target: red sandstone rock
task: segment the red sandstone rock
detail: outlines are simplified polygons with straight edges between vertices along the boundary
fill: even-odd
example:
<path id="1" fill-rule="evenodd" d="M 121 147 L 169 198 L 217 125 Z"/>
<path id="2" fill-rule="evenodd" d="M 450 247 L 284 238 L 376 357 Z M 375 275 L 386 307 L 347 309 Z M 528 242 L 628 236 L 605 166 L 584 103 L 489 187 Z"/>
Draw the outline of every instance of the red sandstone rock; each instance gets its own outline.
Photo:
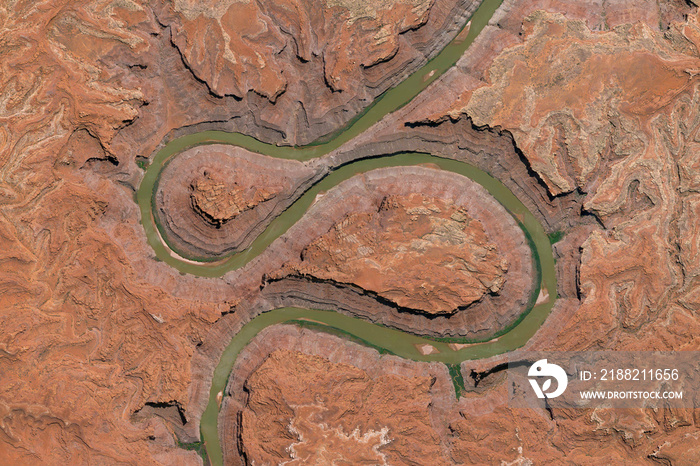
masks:
<path id="1" fill-rule="evenodd" d="M 275 194 L 265 187 L 241 186 L 236 182 L 223 179 L 219 174 L 211 172 L 205 169 L 199 177 L 194 179 L 190 186 L 192 206 L 204 219 L 218 227 L 239 215 L 243 212 L 254 208 L 259 204 L 272 198 Z"/>
<path id="2" fill-rule="evenodd" d="M 206 85 L 206 90 L 219 97 L 236 96 L 228 101 L 237 110 L 236 115 L 251 119 L 237 128 L 248 133 L 257 134 L 270 141 L 299 145 L 311 143 L 319 137 L 338 129 L 364 108 L 380 93 L 399 82 L 433 55 L 455 35 L 478 4 L 467 0 L 400 0 L 379 2 L 332 0 L 319 3 L 306 0 L 286 0 L 282 2 L 257 2 L 233 0 L 222 2 L 167 1 L 154 7 L 159 22 L 169 27 L 172 42 L 193 74 Z"/>
<path id="3" fill-rule="evenodd" d="M 248 462 L 309 461 L 312 456 L 294 456 L 324 451 L 327 455 L 357 464 L 372 454 L 385 455 L 386 464 L 506 464 L 553 463 L 655 464 L 654 459 L 671 459 L 683 465 L 695 463 L 697 456 L 698 410 L 585 409 L 553 410 L 552 416 L 545 410 L 508 407 L 506 374 L 499 372 L 482 381 L 479 388 L 470 387 L 458 401 L 444 366 L 433 363 L 417 363 L 378 353 L 340 338 L 290 326 L 272 326 L 258 335 L 240 355 L 229 380 L 219 421 L 226 465 L 242 464 L 239 447 L 246 453 Z M 370 425 L 388 427 L 382 436 L 367 435 L 365 444 L 341 447 L 338 440 L 353 441 L 353 436 L 341 436 L 349 428 L 367 426 L 366 410 L 372 408 Z M 402 442 L 404 433 L 412 436 L 411 455 L 395 455 L 391 442 L 381 446 L 379 439 L 392 439 L 392 433 Z M 403 394 L 419 392 L 415 405 L 411 396 L 396 397 L 396 387 L 385 386 L 382 381 L 399 383 Z M 384 418 L 387 404 L 393 404 L 391 419 L 401 419 L 401 428 Z M 441 440 L 438 454 L 433 440 L 437 434 Z M 426 378 L 433 379 L 428 389 L 421 387 Z M 425 411 L 422 404 L 426 395 L 430 400 Z M 257 423 L 256 435 L 246 431 Z M 393 402 L 376 404 L 376 398 Z M 376 447 L 367 454 L 366 444 Z"/>
<path id="4" fill-rule="evenodd" d="M 299 162 L 259 155 L 234 146 L 215 144 L 191 148 L 175 156 L 164 169 L 158 182 L 156 197 L 156 215 L 166 232 L 167 239 L 180 251 L 193 256 L 218 256 L 245 248 L 254 240 L 273 218 L 289 205 L 317 173 L 306 165 Z"/>
<path id="5" fill-rule="evenodd" d="M 234 107 L 233 99 L 215 99 L 194 81 L 166 40 L 148 8 L 136 2 L 101 2 L 15 3 L 0 10 L 3 105 L 0 111 L 0 142 L 2 213 L 0 217 L 0 328 L 0 464 L 70 463 L 199 463 L 195 454 L 177 448 L 171 427 L 157 417 L 141 419 L 131 415 L 149 402 L 179 402 L 193 427 L 207 392 L 206 379 L 226 342 L 262 305 L 221 317 L 238 301 L 238 275 L 216 281 L 183 276 L 153 259 L 144 237 L 129 187 L 139 183 L 132 156 L 149 154 L 173 129 L 249 115 L 238 127 L 279 140 L 264 131 L 288 130 L 290 141 L 306 140 L 337 125 L 335 120 L 314 131 L 296 130 L 298 119 L 274 106 Z M 609 77 L 627 106 L 604 94 L 599 102 L 575 101 L 584 129 L 610 128 L 604 120 L 619 110 L 619 138 L 606 139 L 593 130 L 592 141 L 615 142 L 603 156 L 587 153 L 588 139 L 570 138 L 574 160 L 526 143 L 523 157 L 534 162 L 553 190 L 583 189 L 587 209 L 604 223 L 566 247 L 584 245 L 580 279 L 583 304 L 575 296 L 554 311 L 536 341 L 538 348 L 698 349 L 698 238 L 696 116 L 697 20 L 693 15 L 662 34 L 654 29 L 667 18 L 680 20 L 687 7 L 662 10 L 630 3 L 542 2 L 509 2 L 460 64 L 460 71 L 472 65 L 475 75 L 448 75 L 423 97 L 430 104 L 407 121 L 424 121 L 427 113 L 469 135 L 468 125 L 450 122 L 446 109 L 480 108 L 470 91 L 483 85 L 482 98 L 507 88 L 510 98 L 527 103 L 528 85 L 538 81 L 537 69 L 509 87 L 497 72 L 489 82 L 481 72 L 493 68 L 492 56 L 516 63 L 507 47 L 530 40 L 528 61 L 552 72 L 531 47 L 534 42 L 555 53 L 538 33 L 549 30 L 565 51 L 602 51 L 601 63 L 633 63 L 669 77 L 671 95 L 659 94 L 658 82 L 621 71 Z M 483 389 L 459 401 L 458 415 L 448 417 L 454 433 L 433 423 L 439 439 L 447 439 L 452 463 L 515 461 L 602 462 L 620 465 L 654 460 L 698 463 L 695 447 L 700 416 L 696 410 L 562 412 L 549 421 L 546 413 L 509 410 L 497 376 Z M 556 133 L 557 121 L 543 112 L 536 127 L 518 119 L 523 115 L 485 112 L 489 119 L 496 115 L 506 131 Z M 446 153 L 475 152 L 503 140 L 494 130 L 473 146 L 456 137 L 443 146 Z M 385 149 L 415 142 L 427 130 L 405 128 L 402 120 Z M 540 14 L 526 34 L 520 37 L 522 18 L 539 8 L 567 13 L 566 19 Z M 572 211 L 549 209 L 557 202 L 521 187 L 563 224 Z M 586 32 L 640 20 L 647 24 L 596 34 Z M 535 94 L 533 102 L 545 109 L 551 94 Z M 627 40 L 638 49 L 627 53 L 619 43 Z M 374 359 L 375 379 L 386 364 Z M 564 77 L 563 84 L 579 86 L 578 80 Z M 399 80 L 398 63 L 389 75 Z M 253 125 L 251 112 L 264 123 Z M 377 131 L 365 139 L 377 143 Z M 362 353 L 351 350 L 350 361 Z M 601 103 L 610 114 L 599 113 Z"/>
<path id="6" fill-rule="evenodd" d="M 583 208 L 600 222 L 602 229 L 593 228 L 583 240 L 579 290 L 584 304 L 552 347 L 576 347 L 580 345 L 620 345 L 620 337 L 629 348 L 649 348 L 640 331 L 662 348 L 669 348 L 672 340 L 684 347 L 696 347 L 692 340 L 679 334 L 675 321 L 683 319 L 675 301 L 691 315 L 695 315 L 697 298 L 693 297 L 694 267 L 678 268 L 678 263 L 689 264 L 693 257 L 690 235 L 676 231 L 676 220 L 680 218 L 688 232 L 697 230 L 684 218 L 695 196 L 687 189 L 694 181 L 693 143 L 677 146 L 675 142 L 696 133 L 693 115 L 684 113 L 697 85 L 694 72 L 698 53 L 694 44 L 698 20 L 691 15 L 686 22 L 672 24 L 666 33 L 655 31 L 659 23 L 643 9 L 628 10 L 636 25 L 622 26 L 608 32 L 592 33 L 585 27 L 593 22 L 586 12 L 566 3 L 539 3 L 543 9 L 565 11 L 568 18 L 534 11 L 538 5 L 507 3 L 493 18 L 502 28 L 487 28 L 461 61 L 450 80 L 465 83 L 462 96 L 455 96 L 452 110 L 436 112 L 438 105 L 425 110 L 415 105 L 407 121 L 434 121 L 448 126 L 466 113 L 481 125 L 493 125 L 512 133 L 523 154 L 552 194 L 574 190 L 584 196 Z M 478 55 L 486 44 L 519 44 L 512 48 L 491 47 L 492 62 Z M 573 50 L 580 50 L 580 60 L 572 62 Z M 482 81 L 456 76 L 468 72 Z M 423 100 L 431 101 L 429 91 Z"/>
<path id="7" fill-rule="evenodd" d="M 508 262 L 486 235 L 481 222 L 472 218 L 466 210 L 449 202 L 414 193 L 404 197 L 390 196 L 383 199 L 376 212 L 350 214 L 334 225 L 330 231 L 314 241 L 303 250 L 300 263 L 287 264 L 284 273 L 296 273 L 321 279 L 354 284 L 390 300 L 403 307 L 420 310 L 429 314 L 452 313 L 479 300 L 487 293 L 497 294 L 503 285 L 508 267 Z"/>
<path id="8" fill-rule="evenodd" d="M 405 458 L 417 463 L 421 457 L 441 462 L 440 441 L 431 425 L 429 413 L 431 377 L 411 378 L 392 375 L 374 379 L 364 372 L 350 365 L 330 363 L 319 357 L 283 351 L 272 353 L 245 384 L 249 395 L 241 422 L 241 436 L 245 455 L 254 463 L 277 463 L 293 457 L 291 464 L 320 464 L 338 462 L 357 464 L 397 464 Z M 288 397 L 286 402 L 279 399 L 280 395 Z"/>
<path id="9" fill-rule="evenodd" d="M 0 86 L 3 102 L 0 108 L 0 150 L 2 213 L 0 220 L 0 329 L 0 464 L 12 464 L 198 463 L 196 455 L 177 448 L 170 432 L 157 417 L 134 424 L 129 417 L 146 403 L 186 399 L 191 355 L 209 325 L 229 306 L 174 297 L 145 279 L 118 240 L 124 230 L 140 228 L 130 191 L 106 178 L 120 172 L 107 152 L 112 137 L 135 117 L 145 98 L 126 65 L 103 61 L 105 56 L 132 56 L 149 53 L 149 33 L 154 27 L 140 2 L 99 2 L 17 2 L 0 6 Z"/>
<path id="10" fill-rule="evenodd" d="M 467 178 L 454 173 L 428 167 L 396 167 L 379 169 L 351 178 L 319 196 L 304 217 L 264 254 L 266 281 L 263 294 L 281 305 L 285 303 L 284 295 L 307 301 L 312 308 L 319 301 L 349 313 L 418 333 L 475 338 L 487 337 L 510 324 L 524 311 L 534 284 L 532 255 L 524 235 L 514 218 L 481 186 Z M 383 298 L 405 308 L 368 303 L 340 285 L 348 284 L 378 293 Z M 287 280 L 290 275 L 330 280 L 328 285 Z M 492 293 L 490 288 L 495 282 L 494 277 L 499 280 L 498 293 Z"/>
<path id="11" fill-rule="evenodd" d="M 454 400 L 454 393 L 445 366 L 437 363 L 421 364 L 390 356 L 380 356 L 373 350 L 361 347 L 338 338 L 290 326 L 273 326 L 263 331 L 240 355 L 230 379 L 219 420 L 225 465 L 241 464 L 241 459 L 236 449 L 239 440 L 249 462 L 277 464 L 287 460 L 294 464 L 325 463 L 332 458 L 341 464 L 407 464 L 448 463 L 445 445 L 440 437 L 446 434 L 445 417 Z"/>
<path id="12" fill-rule="evenodd" d="M 288 1 L 268 4 L 245 1 L 209 2 L 174 1 L 172 7 L 174 26 L 173 41 L 182 52 L 184 58 L 199 78 L 207 82 L 211 90 L 219 95 L 232 94 L 242 97 L 252 90 L 274 101 L 286 90 L 289 80 L 285 74 L 299 73 L 281 52 L 287 46 L 293 46 L 297 58 L 303 63 L 320 55 L 324 64 L 324 80 L 333 91 L 350 90 L 359 86 L 363 79 L 361 70 L 391 59 L 398 52 L 398 34 L 424 25 L 433 0 L 411 0 L 375 3 L 370 1 L 358 2 L 331 0 L 320 4 L 301 0 Z M 291 35 L 292 43 L 287 43 L 285 33 Z"/>
<path id="13" fill-rule="evenodd" d="M 698 84 L 693 74 L 687 71 L 699 64 L 696 50 L 678 45 L 683 33 L 692 44 L 698 20 L 691 18 L 686 25 L 673 25 L 670 41 L 641 24 L 607 33 L 593 34 L 560 16 L 536 14 L 529 18 L 524 45 L 503 53 L 490 69 L 493 84 L 473 92 L 466 110 L 479 125 L 489 122 L 512 130 L 525 155 L 554 194 L 578 187 L 588 193 L 584 208 L 598 216 L 609 230 L 593 232 L 583 245 L 581 273 L 582 306 L 560 337 L 562 344 L 568 346 L 593 342 L 579 330 L 595 320 L 598 336 L 618 328 L 639 329 L 647 322 L 672 310 L 671 301 L 682 296 L 681 282 L 694 276 L 678 268 L 675 253 L 677 246 L 684 263 L 688 246 L 673 227 L 679 207 L 693 201 L 693 194 L 684 199 L 676 194 L 679 180 L 675 175 L 674 147 L 667 144 L 664 134 L 694 134 L 694 126 L 680 110 Z M 497 93 L 508 102 L 518 101 L 522 104 L 517 111 L 509 105 L 485 110 Z M 525 65 L 515 54 L 528 55 L 531 51 L 546 60 L 539 66 L 535 57 Z M 627 347 L 639 347 L 640 335 L 630 338 L 620 335 Z M 509 69 L 519 69 L 520 80 L 500 79 Z M 580 51 L 582 59 L 571 66 L 565 65 L 576 49 Z M 660 321 L 656 320 L 648 332 L 658 338 Z M 550 66 L 559 63 L 559 81 Z M 602 170 L 601 165 L 609 158 L 616 159 Z M 681 156 L 691 148 L 680 148 Z"/>

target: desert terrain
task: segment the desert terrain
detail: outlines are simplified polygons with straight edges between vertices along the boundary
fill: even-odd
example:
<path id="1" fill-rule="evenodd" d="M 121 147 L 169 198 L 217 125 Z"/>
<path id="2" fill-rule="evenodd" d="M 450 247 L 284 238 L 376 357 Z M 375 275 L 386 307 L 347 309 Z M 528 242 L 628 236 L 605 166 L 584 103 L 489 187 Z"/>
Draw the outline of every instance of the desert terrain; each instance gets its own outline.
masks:
<path id="1" fill-rule="evenodd" d="M 509 406 L 506 361 L 524 351 L 700 351 L 700 166 L 697 143 L 700 55 L 700 12 L 693 1 L 475 0 L 173 1 L 60 1 L 12 2 L 0 7 L 0 200 L 0 464 L 634 464 L 691 465 L 700 464 L 700 407 L 674 408 L 521 409 Z M 406 82 L 417 92 L 354 135 L 352 127 L 381 107 L 373 101 Z M 303 315 L 303 309 L 327 311 L 376 334 L 353 333 Z M 522 343 L 506 347 L 509 332 L 518 332 L 540 305 L 544 319 Z M 381 340 L 404 333 L 413 356 L 393 354 Z M 457 63 L 436 74 L 431 66 L 451 47 L 462 47 Z M 261 324 L 278 309 L 298 309 L 302 318 Z M 495 349 L 490 357 L 459 359 L 481 343 Z M 496 12 L 466 25 L 478 7 L 492 5 Z M 482 172 L 499 187 L 487 190 Z M 414 335 L 435 343 L 413 344 Z"/>

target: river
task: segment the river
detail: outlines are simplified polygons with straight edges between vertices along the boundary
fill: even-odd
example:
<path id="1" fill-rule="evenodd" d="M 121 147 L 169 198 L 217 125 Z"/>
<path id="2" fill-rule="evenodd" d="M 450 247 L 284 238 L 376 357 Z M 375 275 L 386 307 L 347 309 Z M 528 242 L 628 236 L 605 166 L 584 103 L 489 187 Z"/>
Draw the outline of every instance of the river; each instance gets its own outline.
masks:
<path id="1" fill-rule="evenodd" d="M 415 335 L 330 311 L 295 308 L 273 309 L 254 318 L 243 327 L 226 348 L 214 372 L 208 405 L 201 419 L 201 432 L 210 462 L 218 466 L 223 461 L 217 426 L 218 409 L 217 396 L 224 388 L 238 353 L 262 329 L 278 323 L 312 320 L 367 344 L 402 357 L 420 361 L 439 361 L 449 364 L 500 354 L 523 346 L 544 322 L 556 299 L 556 277 L 554 260 L 548 236 L 535 217 L 506 186 L 486 173 L 466 163 L 422 153 L 405 153 L 361 159 L 335 169 L 309 189 L 266 228 L 246 250 L 215 261 L 196 263 L 178 258 L 163 241 L 165 232 L 159 229 L 153 214 L 155 193 L 160 174 L 172 157 L 186 149 L 203 144 L 222 143 L 236 145 L 260 154 L 303 161 L 323 156 L 359 135 L 386 115 L 403 106 L 456 63 L 499 6 L 502 0 L 485 0 L 470 19 L 470 29 L 465 39 L 459 35 L 434 58 L 404 81 L 378 98 L 369 108 L 342 130 L 323 141 L 304 147 L 278 146 L 264 143 L 246 135 L 216 131 L 206 131 L 174 139 L 157 152 L 147 169 L 137 194 L 144 229 L 157 257 L 182 272 L 200 276 L 217 277 L 242 267 L 260 254 L 303 216 L 318 194 L 357 174 L 378 168 L 430 163 L 478 182 L 513 215 L 529 239 L 537 273 L 530 304 L 517 321 L 485 342 L 459 341 L 469 345 L 457 351 L 451 349 L 447 342 Z M 439 352 L 424 356 L 415 346 L 424 344 L 433 345 Z M 546 290 L 550 299 L 542 304 L 533 305 L 541 289 Z"/>

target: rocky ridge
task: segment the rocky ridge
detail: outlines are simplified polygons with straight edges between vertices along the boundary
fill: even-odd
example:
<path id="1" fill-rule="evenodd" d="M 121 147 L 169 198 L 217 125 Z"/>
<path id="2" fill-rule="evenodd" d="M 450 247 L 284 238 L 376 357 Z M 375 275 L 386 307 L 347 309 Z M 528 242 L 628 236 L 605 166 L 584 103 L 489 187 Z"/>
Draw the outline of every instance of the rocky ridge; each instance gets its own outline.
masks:
<path id="1" fill-rule="evenodd" d="M 332 461 L 359 464 L 419 464 L 432 461 L 447 462 L 449 458 L 444 440 L 445 426 L 440 423 L 454 399 L 454 392 L 445 366 L 438 363 L 420 364 L 392 356 L 380 356 L 373 350 L 361 347 L 336 337 L 287 325 L 264 329 L 240 354 L 229 381 L 219 416 L 220 439 L 224 449 L 224 464 L 231 465 L 255 462 L 303 464 Z M 310 389 L 306 382 L 310 379 L 316 380 L 315 387 Z M 269 406 L 279 407 L 274 413 Z M 422 439 L 416 443 L 416 434 Z"/>
<path id="2" fill-rule="evenodd" d="M 261 203 L 271 199 L 277 194 L 267 188 L 258 188 L 251 186 L 245 187 L 241 186 L 235 181 L 231 182 L 220 175 L 204 170 L 201 177 L 195 178 L 190 185 L 192 208 L 204 219 L 218 228 L 241 213 L 252 209 Z"/>
<path id="3" fill-rule="evenodd" d="M 526 159 L 553 196 L 575 190 L 584 194 L 582 211 L 596 218 L 602 228 L 593 230 L 583 243 L 579 284 L 582 306 L 560 338 L 566 346 L 602 344 L 602 340 L 580 332 L 579 328 L 596 328 L 608 343 L 609 332 L 621 332 L 615 346 L 640 347 L 640 334 L 670 331 L 658 328 L 660 313 L 675 314 L 673 300 L 680 300 L 688 311 L 693 312 L 685 298 L 695 275 L 678 231 L 678 222 L 688 225 L 685 212 L 695 195 L 682 187 L 691 179 L 684 176 L 691 146 L 682 141 L 694 133 L 694 115 L 681 112 L 695 98 L 697 83 L 692 70 L 699 56 L 692 42 L 698 27 L 694 16 L 685 23 L 674 23 L 664 35 L 642 23 L 616 28 L 610 32 L 590 33 L 582 22 L 540 12 L 525 18 L 523 44 L 504 51 L 489 68 L 489 83 L 460 97 L 467 104 L 449 115 L 468 114 L 476 124 L 498 125 L 510 131 Z M 546 72 L 548 64 L 539 67 L 537 73 L 528 72 L 515 54 L 528 58 L 529 51 L 550 63 L 559 63 L 560 76 Z M 508 102 L 528 102 L 524 112 L 506 106 L 485 110 L 502 91 Z M 520 70 L 518 82 L 507 77 L 509 65 Z M 693 342 L 678 334 L 673 340 L 682 346 Z M 581 60 L 567 67 L 566 59 L 578 55 Z M 611 311 L 603 319 L 598 314 L 602 308 Z M 591 85 L 585 92 L 577 87 L 584 83 Z M 560 39 L 569 45 L 558 47 Z M 595 62 L 595 74 L 588 68 Z M 601 290 L 615 290 L 610 295 Z"/>
<path id="4" fill-rule="evenodd" d="M 266 461 L 276 463 L 309 461 L 314 453 L 326 451 L 340 460 L 385 464 L 479 464 L 500 462 L 527 464 L 543 459 L 554 462 L 625 464 L 655 464 L 668 459 L 675 464 L 694 464 L 700 453 L 693 442 L 697 437 L 697 416 L 689 409 L 660 410 L 582 410 L 555 411 L 553 419 L 546 410 L 509 407 L 505 373 L 496 372 L 475 386 L 465 373 L 466 390 L 458 400 L 446 367 L 438 363 L 418 363 L 379 353 L 341 338 L 290 325 L 277 325 L 263 330 L 239 355 L 228 383 L 219 416 L 220 436 L 226 465 Z M 254 429 L 256 433 L 274 431 L 273 441 L 264 443 L 246 431 L 255 422 L 264 423 L 266 427 Z M 420 443 L 410 434 L 412 445 L 396 448 L 407 432 L 421 431 Z M 394 387 L 386 386 L 381 381 L 390 381 L 402 387 L 400 397 Z M 359 427 L 360 433 L 347 435 L 350 426 Z M 339 448 L 339 438 L 346 439 L 345 448 Z M 550 440 L 542 442 L 543 431 Z M 358 437 L 365 441 L 356 445 Z M 371 408 L 373 415 L 364 415 Z"/>
<path id="5" fill-rule="evenodd" d="M 267 250 L 261 260 L 267 268 L 260 296 L 276 307 L 291 305 L 315 308 L 333 309 L 420 334 L 483 338 L 510 324 L 524 311 L 534 285 L 534 267 L 530 250 L 522 230 L 505 209 L 478 184 L 460 175 L 433 168 L 411 166 L 376 169 L 345 181 L 323 195 L 280 240 L 286 253 L 277 252 L 274 243 L 268 253 L 277 260 L 275 267 L 266 260 Z M 445 208 L 436 218 L 446 218 L 456 226 L 462 224 L 449 217 L 468 214 L 483 232 L 481 236 L 499 252 L 492 263 L 473 265 L 474 270 L 500 270 L 504 278 L 497 293 L 492 293 L 478 282 L 481 293 L 477 301 L 469 301 L 468 276 L 450 268 L 450 264 L 468 262 L 472 254 L 479 258 L 479 246 L 465 241 L 463 250 L 451 243 L 442 243 L 437 234 L 433 262 L 424 254 L 407 250 L 403 255 L 396 249 L 377 250 L 368 269 L 353 265 L 364 261 L 367 237 L 371 238 L 371 226 L 352 237 L 355 226 L 347 220 L 359 216 L 365 220 L 380 212 L 387 199 L 394 199 L 403 207 L 424 210 L 422 196 Z M 407 242 L 420 246 L 430 234 L 422 230 L 430 227 L 427 216 L 416 216 L 416 222 L 402 222 L 388 214 L 375 229 L 379 235 L 394 232 L 394 236 L 382 239 L 383 244 Z M 309 248 L 320 244 L 344 259 L 333 262 L 326 256 L 307 257 Z M 339 224 L 348 231 L 347 240 L 332 242 L 318 232 L 333 232 Z M 407 293 L 392 304 L 392 293 L 382 295 L 380 285 L 387 291 L 401 286 Z M 423 273 L 411 272 L 411 261 L 421 262 Z M 390 271 L 399 271 L 400 284 Z M 341 273 L 355 274 L 344 280 Z M 360 270 L 370 276 L 362 277 Z"/>
<path id="6" fill-rule="evenodd" d="M 385 90 L 398 83 L 439 51 L 459 30 L 478 3 L 465 0 L 404 0 L 373 2 L 330 1 L 321 3 L 304 0 L 286 0 L 282 2 L 199 2 L 171 1 L 154 6 L 158 22 L 169 29 L 170 40 L 193 75 L 204 84 L 207 93 L 229 102 L 236 110 L 234 128 L 264 140 L 302 146 L 341 127 Z M 207 123 L 204 116 L 197 123 Z"/>

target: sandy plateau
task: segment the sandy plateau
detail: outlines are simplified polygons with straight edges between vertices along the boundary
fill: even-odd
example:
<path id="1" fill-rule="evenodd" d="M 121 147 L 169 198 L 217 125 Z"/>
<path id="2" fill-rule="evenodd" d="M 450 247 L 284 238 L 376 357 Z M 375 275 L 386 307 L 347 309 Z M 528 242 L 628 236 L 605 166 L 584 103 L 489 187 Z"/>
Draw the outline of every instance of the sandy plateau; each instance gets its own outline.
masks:
<path id="1" fill-rule="evenodd" d="M 214 369 L 229 342 L 249 320 L 279 306 L 323 307 L 409 331 L 436 336 L 488 335 L 514 321 L 526 302 L 533 283 L 529 249 L 515 220 L 470 191 L 462 177 L 426 167 L 381 169 L 351 179 L 321 195 L 305 216 L 245 267 L 216 279 L 183 274 L 156 258 L 146 239 L 135 195 L 150 157 L 175 137 L 211 129 L 237 131 L 274 144 L 305 144 L 339 129 L 449 42 L 478 3 L 464 0 L 192 1 L 68 0 L 6 3 L 0 14 L 0 464 L 202 464 L 202 457 L 182 444 L 197 442 Z M 178 248 L 194 256 L 216 256 L 247 247 L 271 220 L 328 170 L 358 159 L 412 150 L 469 162 L 501 180 L 536 216 L 548 233 L 564 232 L 555 245 L 559 300 L 527 349 L 700 350 L 700 200 L 699 123 L 700 17 L 693 1 L 506 0 L 459 62 L 412 101 L 342 147 L 314 162 L 282 161 L 232 147 L 201 146 L 179 154 L 164 171 L 155 205 Z M 402 360 L 340 338 L 288 325 L 265 328 L 239 356 L 222 401 L 219 430 L 227 463 L 338 462 L 377 464 L 700 464 L 700 409 L 516 410 L 508 406 L 503 356 L 461 363 L 466 390 L 457 400 L 446 365 Z M 444 267 L 456 258 L 465 259 L 458 283 Z"/>

